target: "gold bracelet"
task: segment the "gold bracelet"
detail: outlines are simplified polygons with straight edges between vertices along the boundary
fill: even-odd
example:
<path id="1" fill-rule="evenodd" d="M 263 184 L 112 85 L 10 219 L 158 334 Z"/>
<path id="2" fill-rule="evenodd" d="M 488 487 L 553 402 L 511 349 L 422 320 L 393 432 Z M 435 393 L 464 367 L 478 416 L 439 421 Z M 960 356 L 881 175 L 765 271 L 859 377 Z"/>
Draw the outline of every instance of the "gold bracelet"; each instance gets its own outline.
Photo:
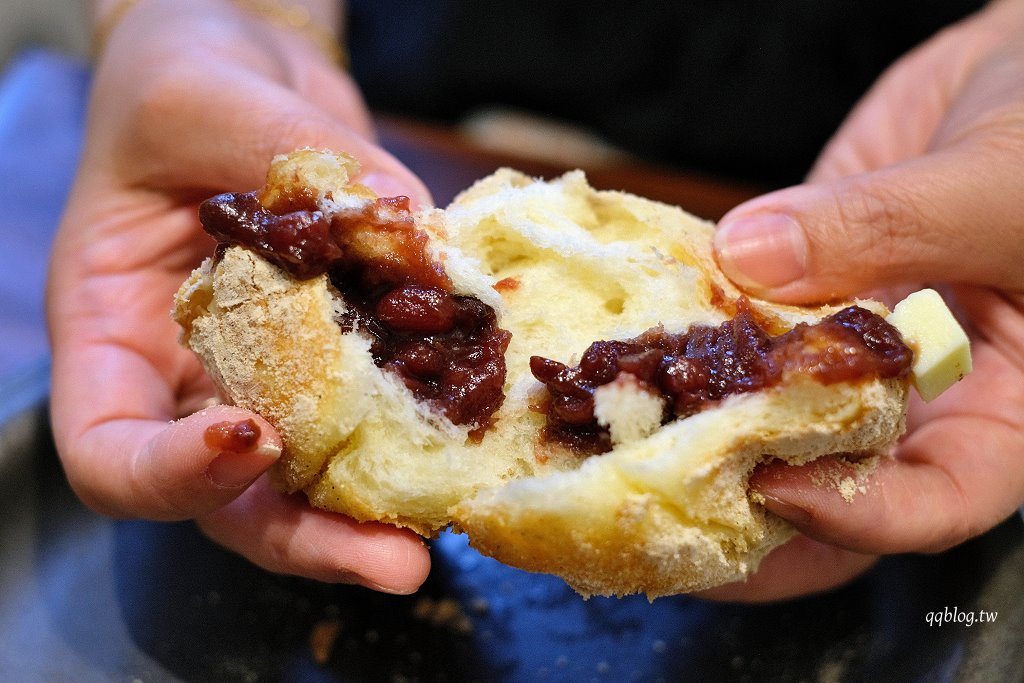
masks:
<path id="1" fill-rule="evenodd" d="M 303 34 L 338 66 L 344 69 L 350 67 L 348 54 L 338 35 L 322 24 L 315 21 L 306 7 L 301 5 L 288 5 L 278 0 L 232 0 L 236 6 L 271 23 Z"/>
<path id="2" fill-rule="evenodd" d="M 275 25 L 301 33 L 333 62 L 343 69 L 347 69 L 349 65 L 348 53 L 340 39 L 333 31 L 313 19 L 308 9 L 301 5 L 287 5 L 277 0 L 232 0 L 233 4 L 240 9 Z M 93 35 L 93 56 L 95 61 L 101 55 L 112 32 L 121 22 L 125 15 L 141 0 L 120 0 L 98 25 Z"/>

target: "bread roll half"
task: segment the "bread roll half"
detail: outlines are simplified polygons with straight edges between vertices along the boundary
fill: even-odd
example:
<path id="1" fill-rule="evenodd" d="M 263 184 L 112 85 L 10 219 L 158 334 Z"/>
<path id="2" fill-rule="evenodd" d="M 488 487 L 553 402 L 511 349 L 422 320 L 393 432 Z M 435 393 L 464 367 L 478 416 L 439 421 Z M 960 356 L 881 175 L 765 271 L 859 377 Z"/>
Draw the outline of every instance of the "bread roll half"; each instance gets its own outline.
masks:
<path id="1" fill-rule="evenodd" d="M 796 464 L 835 452 L 878 453 L 888 448 L 904 429 L 908 379 L 869 376 L 827 384 L 805 374 L 788 372 L 778 384 L 720 399 L 689 416 L 666 420 L 661 400 L 625 375 L 594 391 L 595 415 L 608 434 L 610 450 L 586 456 L 545 432 L 545 388 L 530 371 L 532 355 L 574 365 L 593 341 L 632 339 L 655 327 L 678 333 L 696 325 L 717 326 L 735 315 L 742 295 L 718 270 L 711 249 L 713 226 L 676 208 L 619 192 L 595 191 L 579 171 L 545 182 L 503 169 L 465 191 L 446 210 L 426 209 L 415 215 L 415 227 L 432 262 L 443 270 L 455 295 L 475 298 L 493 309 L 508 338 L 503 402 L 487 423 L 456 424 L 428 401 L 418 400 L 400 376 L 375 363 L 366 329 L 339 327 L 350 306 L 326 273 L 300 280 L 245 246 L 229 246 L 199 267 L 177 293 L 174 316 L 183 328 L 182 341 L 198 355 L 228 401 L 260 413 L 278 428 L 287 446 L 271 477 L 282 492 L 303 491 L 315 507 L 410 528 L 428 537 L 448 528 L 467 533 L 473 547 L 512 566 L 559 575 L 582 595 L 645 593 L 651 597 L 697 590 L 747 577 L 767 552 L 791 536 L 790 528 L 752 499 L 747 480 L 755 465 L 775 457 Z M 364 188 L 348 185 L 357 168 L 348 156 L 305 151 L 276 159 L 260 199 L 273 206 L 279 193 L 298 192 L 327 217 L 373 200 Z M 798 308 L 754 300 L 744 305 L 780 331 L 817 321 L 842 307 Z M 879 315 L 888 313 L 880 303 L 857 302 Z"/>

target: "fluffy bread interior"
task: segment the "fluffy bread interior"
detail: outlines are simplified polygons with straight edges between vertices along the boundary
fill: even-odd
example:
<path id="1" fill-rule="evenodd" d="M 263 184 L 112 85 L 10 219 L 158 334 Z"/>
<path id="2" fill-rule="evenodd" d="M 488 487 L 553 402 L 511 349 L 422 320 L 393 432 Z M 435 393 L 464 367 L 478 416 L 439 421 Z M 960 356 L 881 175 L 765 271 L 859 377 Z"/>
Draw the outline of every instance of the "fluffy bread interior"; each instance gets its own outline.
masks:
<path id="1" fill-rule="evenodd" d="M 593 190 L 579 171 L 545 183 L 505 168 L 472 186 L 443 211 L 428 208 L 417 216 L 418 225 L 431 236 L 430 253 L 444 265 L 457 293 L 474 296 L 496 309 L 501 327 L 513 333 L 507 352 L 506 399 L 482 441 L 416 400 L 399 379 L 373 365 L 367 338 L 359 330 L 342 334 L 336 322 L 346 305 L 324 276 L 300 282 L 243 247 L 231 247 L 199 268 L 177 293 L 175 312 L 185 343 L 197 353 L 228 400 L 266 416 L 280 431 L 287 448 L 272 477 L 281 491 L 304 491 L 313 505 L 355 517 L 406 526 L 428 537 L 448 527 L 467 532 L 474 547 L 511 565 L 559 575 L 583 595 L 645 592 L 651 597 L 705 588 L 746 577 L 768 551 L 790 536 L 790 529 L 749 498 L 746 481 L 756 464 L 773 457 L 801 463 L 830 452 L 883 452 L 903 430 L 907 390 L 906 380 L 871 380 L 826 386 L 802 377 L 759 392 L 734 396 L 698 414 L 660 426 L 652 422 L 650 401 L 624 385 L 599 392 L 599 419 L 611 427 L 614 449 L 585 459 L 539 436 L 546 418 L 535 409 L 543 388 L 530 373 L 529 358 L 535 354 L 572 364 L 593 340 L 632 338 L 657 325 L 673 331 L 725 321 L 740 294 L 718 270 L 711 251 L 712 225 L 673 207 L 622 193 Z M 347 159 L 343 171 L 305 174 L 302 154 L 276 161 L 276 175 L 315 185 L 325 211 L 345 197 L 357 202 L 366 193 L 345 188 L 355 169 Z M 754 301 L 755 310 L 786 328 L 816 320 L 839 308 L 806 309 Z M 884 315 L 880 303 L 858 302 Z"/>

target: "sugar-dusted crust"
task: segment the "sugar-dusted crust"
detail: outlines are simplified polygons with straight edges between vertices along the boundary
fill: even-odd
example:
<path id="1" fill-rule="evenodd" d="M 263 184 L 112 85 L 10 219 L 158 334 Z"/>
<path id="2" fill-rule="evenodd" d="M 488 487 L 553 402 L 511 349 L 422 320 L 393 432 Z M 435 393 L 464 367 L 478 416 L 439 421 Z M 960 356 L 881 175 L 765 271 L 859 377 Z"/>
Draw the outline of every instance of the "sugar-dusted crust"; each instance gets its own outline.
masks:
<path id="1" fill-rule="evenodd" d="M 720 407 L 665 426 L 649 438 L 623 445 L 601 457 L 587 460 L 580 468 L 539 480 L 523 480 L 483 492 L 459 506 L 454 515 L 478 549 L 507 563 L 531 570 L 558 574 L 582 594 L 645 592 L 650 597 L 702 589 L 743 578 L 753 570 L 765 553 L 789 537 L 789 527 L 751 501 L 745 491 L 752 467 L 771 456 L 798 464 L 830 452 L 873 452 L 885 447 L 903 427 L 903 406 L 906 390 L 901 382 L 877 381 L 835 390 L 808 380 L 779 390 L 734 397 Z"/>
<path id="2" fill-rule="evenodd" d="M 273 476 L 281 490 L 304 491 L 313 505 L 365 520 L 381 520 L 431 535 L 449 526 L 467 532 L 474 547 L 511 565 L 559 575 L 583 595 L 643 593 L 654 596 L 701 589 L 748 576 L 767 552 L 791 536 L 789 528 L 749 498 L 746 480 L 756 464 L 772 456 L 799 463 L 832 452 L 880 452 L 904 430 L 907 382 L 875 380 L 826 386 L 802 377 L 762 392 L 732 397 L 713 408 L 654 430 L 632 430 L 615 418 L 614 391 L 607 409 L 621 437 L 609 453 L 584 459 L 539 439 L 544 417 L 531 409 L 541 387 L 528 372 L 531 354 L 574 363 L 592 340 L 631 338 L 659 324 L 670 330 L 723 322 L 740 293 L 720 274 L 710 250 L 713 226 L 678 209 L 622 193 L 593 191 L 579 171 L 546 183 L 504 169 L 468 189 L 445 212 L 427 211 L 419 218 L 458 293 L 476 296 L 496 308 L 501 326 L 513 334 L 507 353 L 506 400 L 482 442 L 415 400 L 397 379 L 373 366 L 366 339 L 358 332 L 342 334 L 335 321 L 344 305 L 324 277 L 299 282 L 243 248 L 231 247 L 196 271 L 177 294 L 175 316 L 184 329 L 183 339 L 200 357 L 228 399 L 262 414 L 281 430 L 287 449 Z M 754 301 L 754 308 L 784 327 L 830 314 L 836 307 L 811 310 Z M 334 177 L 333 197 L 344 194 L 345 180 Z M 861 302 L 884 314 L 879 304 Z"/>
<path id="3" fill-rule="evenodd" d="M 281 433 L 287 447 L 273 474 L 276 484 L 285 491 L 297 491 L 309 484 L 361 419 L 359 407 L 366 404 L 371 385 L 364 374 L 351 368 L 365 354 L 366 344 L 359 337 L 340 335 L 334 320 L 339 301 L 328 291 L 324 277 L 300 282 L 245 249 L 232 248 L 220 260 L 208 259 L 183 285 L 176 298 L 174 316 L 183 326 L 182 340 L 196 352 L 225 397 L 268 418 Z"/>

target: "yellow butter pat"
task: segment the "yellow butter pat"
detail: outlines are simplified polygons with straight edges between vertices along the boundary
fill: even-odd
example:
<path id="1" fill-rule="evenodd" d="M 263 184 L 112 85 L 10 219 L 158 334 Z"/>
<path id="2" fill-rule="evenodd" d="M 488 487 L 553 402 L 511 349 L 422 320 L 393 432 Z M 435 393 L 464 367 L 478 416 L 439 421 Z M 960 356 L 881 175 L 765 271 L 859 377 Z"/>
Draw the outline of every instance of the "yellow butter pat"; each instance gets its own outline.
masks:
<path id="1" fill-rule="evenodd" d="M 904 341 L 913 351 L 912 380 L 920 396 L 926 401 L 930 401 L 968 374 L 973 369 L 968 337 L 937 292 L 929 288 L 912 294 L 897 304 L 886 320 L 900 331 Z"/>

